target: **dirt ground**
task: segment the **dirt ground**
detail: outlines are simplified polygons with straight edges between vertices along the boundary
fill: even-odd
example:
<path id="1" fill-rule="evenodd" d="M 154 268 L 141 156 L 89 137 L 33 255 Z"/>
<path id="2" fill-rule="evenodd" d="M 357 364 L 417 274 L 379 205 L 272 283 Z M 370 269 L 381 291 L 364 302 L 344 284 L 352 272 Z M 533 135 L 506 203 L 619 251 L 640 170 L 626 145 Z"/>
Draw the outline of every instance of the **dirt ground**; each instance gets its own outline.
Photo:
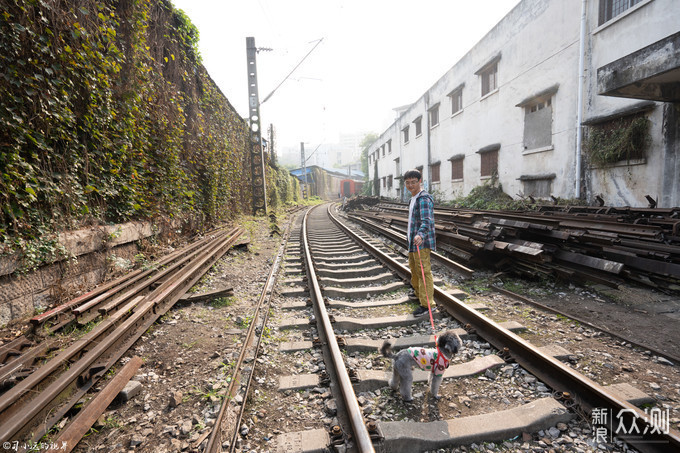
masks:
<path id="1" fill-rule="evenodd" d="M 273 261 L 282 243 L 282 238 L 274 233 L 268 220 L 250 218 L 241 220 L 249 246 L 232 249 L 193 289 L 197 292 L 232 286 L 235 295 L 206 303 L 177 305 L 143 336 L 126 356 L 138 355 L 144 359 L 144 364 L 134 379 L 142 384 L 140 393 L 128 402 L 111 405 L 93 429 L 78 445 L 77 452 L 106 451 L 164 452 L 194 451 L 210 430 L 221 402 L 220 394 L 227 386 L 243 338 Z M 527 325 L 529 341 L 561 343 L 580 359 L 576 368 L 603 383 L 635 381 L 670 405 L 675 428 L 678 424 L 680 392 L 677 366 L 664 365 L 656 357 L 558 316 L 533 309 L 490 290 L 490 284 L 501 284 L 508 289 L 613 330 L 632 340 L 672 354 L 679 354 L 680 334 L 677 321 L 680 316 L 680 297 L 631 286 L 615 290 L 493 277 L 486 273 L 482 278 L 461 282 L 450 279 L 452 285 L 458 283 L 470 294 L 469 300 L 485 303 L 490 307 L 489 316 L 496 320 L 521 318 Z M 328 426 L 336 422 L 328 406 L 329 395 L 321 388 L 302 393 L 281 394 L 277 391 L 279 375 L 312 372 L 324 366 L 321 358 L 307 352 L 292 355 L 286 363 L 270 363 L 281 342 L 308 339 L 313 331 L 287 332 L 273 329 L 265 337 L 262 354 L 255 364 L 254 384 L 248 407 L 245 426 L 258 441 L 250 445 L 248 434 L 238 441 L 242 451 L 265 451 L 268 444 L 278 433 Z M 500 391 L 478 401 L 472 394 L 470 399 L 444 400 L 425 417 L 446 418 L 452 414 L 467 415 L 470 404 L 503 408 L 505 395 Z M 385 359 L 358 356 L 354 359 L 370 367 L 388 368 Z M 417 408 L 398 412 L 392 418 L 408 417 L 418 419 Z M 463 395 L 477 379 L 452 384 Z M 290 216 L 281 215 L 276 223 L 283 233 Z M 271 324 L 281 320 L 270 317 Z"/>

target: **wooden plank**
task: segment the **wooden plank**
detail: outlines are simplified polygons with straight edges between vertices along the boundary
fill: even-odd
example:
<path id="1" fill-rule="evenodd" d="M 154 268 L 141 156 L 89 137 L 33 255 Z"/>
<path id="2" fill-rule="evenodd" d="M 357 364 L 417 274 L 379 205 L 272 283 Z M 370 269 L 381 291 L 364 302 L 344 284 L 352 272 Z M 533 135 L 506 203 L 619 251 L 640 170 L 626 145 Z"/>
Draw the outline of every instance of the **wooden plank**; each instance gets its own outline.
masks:
<path id="1" fill-rule="evenodd" d="M 73 450 L 78 443 L 127 383 L 135 374 L 143 362 L 140 357 L 135 356 L 126 364 L 96 397 L 92 399 L 86 407 L 80 411 L 68 426 L 61 433 L 55 443 L 61 447 L 58 451 L 63 451 L 67 453 Z"/>

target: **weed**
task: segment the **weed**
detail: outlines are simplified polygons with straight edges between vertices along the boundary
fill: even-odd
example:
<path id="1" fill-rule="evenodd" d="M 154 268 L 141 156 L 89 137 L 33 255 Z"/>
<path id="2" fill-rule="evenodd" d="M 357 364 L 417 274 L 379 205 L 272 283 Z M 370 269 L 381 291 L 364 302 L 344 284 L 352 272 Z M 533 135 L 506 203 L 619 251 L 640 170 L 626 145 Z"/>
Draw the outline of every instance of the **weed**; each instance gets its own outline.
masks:
<path id="1" fill-rule="evenodd" d="M 121 428 L 121 424 L 117 416 L 116 415 L 112 415 L 107 417 L 106 417 L 104 421 L 104 427 L 110 429 Z"/>
<path id="2" fill-rule="evenodd" d="M 248 328 L 253 318 L 252 316 L 246 316 L 246 317 L 239 319 L 236 323 L 240 328 L 244 329 Z"/>
<path id="3" fill-rule="evenodd" d="M 213 308 L 218 308 L 231 306 L 236 300 L 236 298 L 232 296 L 226 296 L 228 297 L 223 297 L 217 298 L 211 301 L 210 304 Z"/>
<path id="4" fill-rule="evenodd" d="M 182 347 L 187 348 L 185 349 L 190 349 L 194 347 L 195 345 L 199 343 L 199 340 L 196 340 L 190 343 L 182 343 Z"/>
<path id="5" fill-rule="evenodd" d="M 223 399 L 225 395 L 218 394 L 218 390 L 212 389 L 203 390 L 197 386 L 193 386 L 194 390 L 195 391 L 191 392 L 197 395 L 202 398 L 209 400 L 213 398 Z"/>

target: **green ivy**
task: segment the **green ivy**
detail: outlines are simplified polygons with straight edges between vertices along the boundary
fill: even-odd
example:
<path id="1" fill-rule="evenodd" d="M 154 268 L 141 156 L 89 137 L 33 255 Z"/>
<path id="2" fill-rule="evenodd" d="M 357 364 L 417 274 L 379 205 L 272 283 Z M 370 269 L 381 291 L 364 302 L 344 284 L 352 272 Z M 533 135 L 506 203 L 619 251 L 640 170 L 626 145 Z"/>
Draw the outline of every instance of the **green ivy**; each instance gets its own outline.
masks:
<path id="1" fill-rule="evenodd" d="M 650 141 L 649 120 L 643 116 L 639 116 L 633 119 L 624 118 L 599 126 L 590 126 L 586 146 L 586 150 L 592 164 L 601 166 L 634 159 L 644 158 L 646 149 Z"/>
<path id="2" fill-rule="evenodd" d="M 0 14 L 0 180 L 0 253 L 9 253 L 65 230 L 95 223 L 115 223 L 135 219 L 194 218 L 200 227 L 233 217 L 234 213 L 250 213 L 252 200 L 249 172 L 248 127 L 204 70 L 198 50 L 199 32 L 182 11 L 175 10 L 168 0 L 7 0 Z"/>

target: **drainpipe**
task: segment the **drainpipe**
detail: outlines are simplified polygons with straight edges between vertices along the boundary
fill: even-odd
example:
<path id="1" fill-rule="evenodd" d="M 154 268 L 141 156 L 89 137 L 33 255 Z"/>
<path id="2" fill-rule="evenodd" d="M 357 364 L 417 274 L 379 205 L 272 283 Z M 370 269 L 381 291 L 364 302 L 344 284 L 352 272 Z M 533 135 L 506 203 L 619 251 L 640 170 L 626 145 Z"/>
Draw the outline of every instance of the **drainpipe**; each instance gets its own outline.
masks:
<path id="1" fill-rule="evenodd" d="M 577 104 L 576 147 L 575 172 L 575 199 L 581 198 L 581 180 L 582 176 L 581 168 L 582 128 L 583 92 L 585 80 L 584 70 L 586 29 L 586 18 L 587 0 L 582 0 L 580 28 L 579 61 L 579 70 L 578 87 Z"/>
<path id="2" fill-rule="evenodd" d="M 432 191 L 432 184 L 430 171 L 431 155 L 430 135 L 429 112 L 430 100 L 429 91 L 425 95 L 425 115 L 426 138 L 427 160 L 426 167 L 423 169 L 427 171 L 427 178 L 428 184 L 427 191 L 430 192 Z"/>

